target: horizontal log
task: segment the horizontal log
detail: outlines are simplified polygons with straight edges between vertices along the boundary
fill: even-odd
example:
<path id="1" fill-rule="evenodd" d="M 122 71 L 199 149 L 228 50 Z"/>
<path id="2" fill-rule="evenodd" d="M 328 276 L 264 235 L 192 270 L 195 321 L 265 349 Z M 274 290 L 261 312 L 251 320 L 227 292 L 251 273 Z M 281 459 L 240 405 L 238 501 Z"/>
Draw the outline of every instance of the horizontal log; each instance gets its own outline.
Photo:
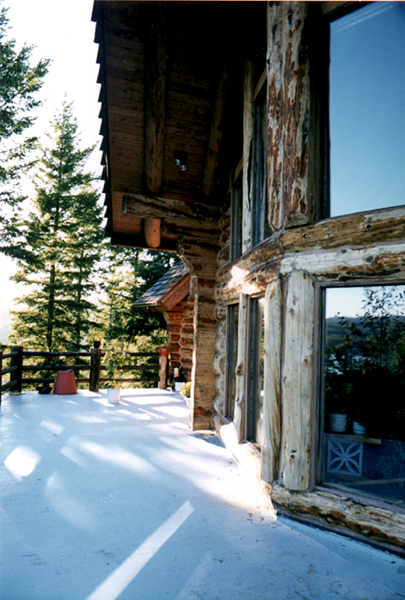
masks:
<path id="1" fill-rule="evenodd" d="M 18 368 L 19 367 L 15 365 L 1 370 L 1 375 L 5 375 L 12 372 L 16 371 Z"/>
<path id="2" fill-rule="evenodd" d="M 9 352 L 11 353 L 3 354 L 2 357 L 4 359 L 11 358 L 18 355 L 20 353 L 16 352 Z"/>
<path id="3" fill-rule="evenodd" d="M 358 498 L 354 499 L 342 496 L 326 490 L 316 490 L 301 492 L 290 491 L 279 485 L 273 485 L 272 500 L 279 508 L 301 517 L 308 517 L 319 524 L 325 524 L 329 527 L 338 529 L 343 528 L 357 534 L 379 543 L 389 544 L 401 548 L 405 548 L 405 514 L 393 511 L 389 509 L 368 504 L 366 500 Z"/>
<path id="4" fill-rule="evenodd" d="M 285 232 L 282 239 L 282 245 L 285 252 L 299 252 L 304 251 L 337 248 L 343 246 L 363 246 L 388 241 L 392 242 L 405 240 L 405 207 L 395 207 L 393 208 L 364 213 L 354 214 L 322 221 L 309 227 L 302 227 Z"/>
<path id="5" fill-rule="evenodd" d="M 92 356 L 90 352 L 57 352 L 37 351 L 23 351 L 23 357 L 41 356 L 54 357 L 65 356 L 88 357 Z"/>
<path id="6" fill-rule="evenodd" d="M 138 216 L 177 220 L 198 221 L 203 226 L 208 227 L 208 221 L 214 230 L 219 230 L 218 222 L 219 214 L 219 208 L 198 203 L 191 204 L 176 200 L 169 200 L 164 198 L 150 197 L 139 194 L 125 194 L 123 198 L 123 203 L 122 210 L 123 214 L 134 214 Z"/>
<path id="7" fill-rule="evenodd" d="M 326 282 L 335 280 L 344 282 L 349 280 L 375 277 L 379 278 L 383 277 L 387 280 L 405 277 L 405 263 L 404 258 L 405 242 L 374 246 L 363 248 L 346 248 L 326 251 L 322 250 L 312 252 L 286 255 L 281 262 L 281 273 L 285 275 L 295 270 L 304 270 L 316 277 L 320 281 Z"/>
<path id="8" fill-rule="evenodd" d="M 0 391 L 5 391 L 11 387 L 12 387 L 18 384 L 18 381 L 16 380 L 12 380 L 2 385 L 0 389 L 2 390 Z"/>
<path id="9" fill-rule="evenodd" d="M 55 379 L 56 378 L 22 378 L 21 381 L 21 383 L 29 384 L 48 383 L 54 383 Z"/>
<path id="10" fill-rule="evenodd" d="M 86 370 L 90 370 L 90 365 L 23 365 L 22 370 L 26 372 L 29 371 L 52 371 L 50 370 L 57 371 L 63 371 L 70 370 L 75 371 Z"/>
<path id="11" fill-rule="evenodd" d="M 159 380 L 159 378 L 148 378 L 150 379 L 142 378 L 138 379 L 118 378 L 114 378 L 115 383 L 116 382 L 125 383 L 123 382 L 130 383 L 143 383 L 147 382 L 151 383 L 160 381 Z M 110 379 L 102 378 L 101 377 L 99 381 L 104 383 L 112 381 Z"/>

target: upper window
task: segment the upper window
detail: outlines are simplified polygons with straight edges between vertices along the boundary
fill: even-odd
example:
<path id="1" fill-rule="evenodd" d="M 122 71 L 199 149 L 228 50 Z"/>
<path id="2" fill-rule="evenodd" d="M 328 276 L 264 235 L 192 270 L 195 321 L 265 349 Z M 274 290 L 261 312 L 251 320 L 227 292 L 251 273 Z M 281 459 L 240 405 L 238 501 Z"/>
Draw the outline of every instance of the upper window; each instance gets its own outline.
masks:
<path id="1" fill-rule="evenodd" d="M 250 161 L 248 173 L 250 194 L 252 203 L 251 210 L 251 224 L 252 230 L 251 234 L 252 246 L 253 247 L 266 238 L 269 234 L 267 196 L 267 165 L 266 142 L 267 108 L 267 94 L 266 86 L 263 85 L 253 105 L 253 136 L 250 157 Z"/>
<path id="2" fill-rule="evenodd" d="M 401 2 L 375 2 L 330 23 L 330 86 L 329 109 L 330 147 L 330 217 L 405 204 L 405 5 Z"/>

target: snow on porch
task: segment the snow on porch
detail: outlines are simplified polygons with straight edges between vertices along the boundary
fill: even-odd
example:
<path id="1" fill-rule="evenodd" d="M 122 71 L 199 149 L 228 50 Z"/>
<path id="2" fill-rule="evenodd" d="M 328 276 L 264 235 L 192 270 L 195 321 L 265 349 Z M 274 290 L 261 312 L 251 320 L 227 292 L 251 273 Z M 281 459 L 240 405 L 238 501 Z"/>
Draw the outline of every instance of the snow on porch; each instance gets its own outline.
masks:
<path id="1" fill-rule="evenodd" d="M 72 396 L 42 396 L 32 392 L 19 396 L 5 396 L 0 411 L 0 600 L 183 600 L 193 598 L 209 600 L 277 600 L 300 599 L 397 600 L 405 597 L 405 560 L 339 536 L 275 517 L 254 484 L 235 462 L 215 435 L 188 431 L 188 410 L 180 394 L 154 390 L 124 390 L 119 405 L 107 404 L 105 390 L 98 393 L 84 391 Z"/>

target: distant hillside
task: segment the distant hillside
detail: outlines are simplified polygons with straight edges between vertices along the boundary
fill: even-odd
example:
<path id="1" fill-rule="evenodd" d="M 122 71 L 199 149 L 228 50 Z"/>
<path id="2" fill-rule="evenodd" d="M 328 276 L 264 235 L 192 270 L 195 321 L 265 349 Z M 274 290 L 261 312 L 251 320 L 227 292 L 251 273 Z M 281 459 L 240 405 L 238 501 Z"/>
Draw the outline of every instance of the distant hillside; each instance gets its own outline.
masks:
<path id="1" fill-rule="evenodd" d="M 347 322 L 347 327 L 343 326 L 342 321 L 339 317 L 333 317 L 326 320 L 326 326 L 327 338 L 326 342 L 329 347 L 333 347 L 342 344 L 344 340 L 344 336 L 346 329 L 350 327 L 350 324 L 354 324 L 360 331 L 365 328 L 363 328 L 361 322 L 361 318 L 357 317 L 353 318 L 345 317 L 345 321 Z M 400 322 L 405 323 L 405 317 L 401 316 L 403 317 L 399 317 Z"/>

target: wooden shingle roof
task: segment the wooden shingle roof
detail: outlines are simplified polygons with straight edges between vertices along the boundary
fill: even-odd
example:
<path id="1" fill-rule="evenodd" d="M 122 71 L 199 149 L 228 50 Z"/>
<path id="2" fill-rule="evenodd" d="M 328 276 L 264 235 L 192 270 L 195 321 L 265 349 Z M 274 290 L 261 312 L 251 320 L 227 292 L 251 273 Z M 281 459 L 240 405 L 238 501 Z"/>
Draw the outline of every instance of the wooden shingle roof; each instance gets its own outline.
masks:
<path id="1" fill-rule="evenodd" d="M 174 266 L 133 304 L 136 307 L 142 307 L 160 311 L 169 311 L 185 297 L 189 291 L 189 285 L 190 275 L 187 267 L 181 262 L 179 262 Z"/>

